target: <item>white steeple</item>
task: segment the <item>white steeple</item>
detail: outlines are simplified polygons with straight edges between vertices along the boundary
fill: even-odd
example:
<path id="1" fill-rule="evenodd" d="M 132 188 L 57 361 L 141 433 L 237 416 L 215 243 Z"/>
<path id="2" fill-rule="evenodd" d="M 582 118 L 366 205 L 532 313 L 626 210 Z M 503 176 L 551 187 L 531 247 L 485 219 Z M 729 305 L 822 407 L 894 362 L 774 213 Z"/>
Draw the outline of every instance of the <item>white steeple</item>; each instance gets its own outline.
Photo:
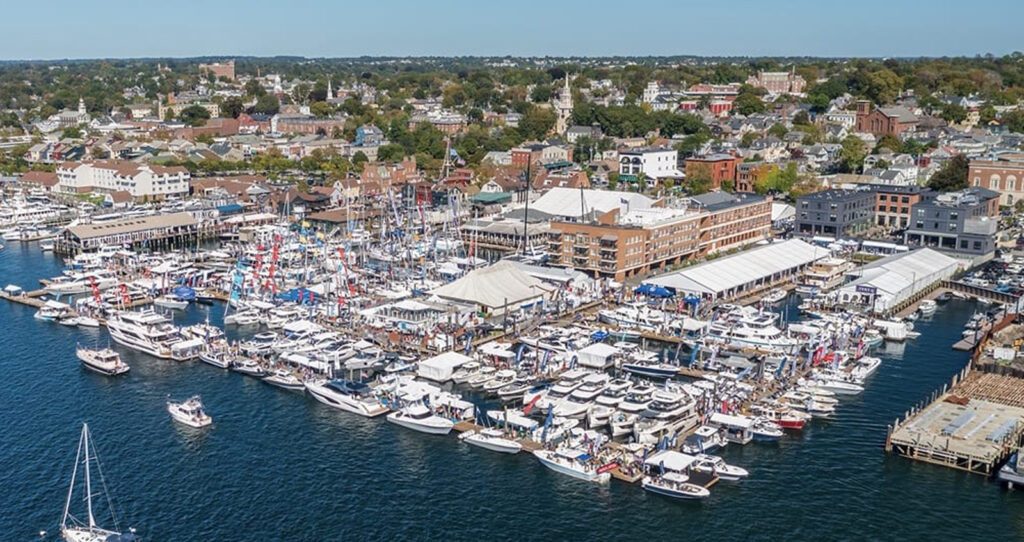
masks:
<path id="1" fill-rule="evenodd" d="M 326 100 L 328 101 L 334 98 L 332 90 L 332 82 L 330 78 L 328 80 L 327 91 Z"/>
<path id="2" fill-rule="evenodd" d="M 556 110 L 557 116 L 555 130 L 558 134 L 564 134 L 568 128 L 573 109 L 573 101 L 570 86 L 570 76 L 566 72 L 564 82 L 564 86 L 556 103 Z"/>
<path id="3" fill-rule="evenodd" d="M 78 108 L 77 110 L 80 115 L 85 115 L 87 112 L 84 100 L 81 96 L 78 103 Z"/>

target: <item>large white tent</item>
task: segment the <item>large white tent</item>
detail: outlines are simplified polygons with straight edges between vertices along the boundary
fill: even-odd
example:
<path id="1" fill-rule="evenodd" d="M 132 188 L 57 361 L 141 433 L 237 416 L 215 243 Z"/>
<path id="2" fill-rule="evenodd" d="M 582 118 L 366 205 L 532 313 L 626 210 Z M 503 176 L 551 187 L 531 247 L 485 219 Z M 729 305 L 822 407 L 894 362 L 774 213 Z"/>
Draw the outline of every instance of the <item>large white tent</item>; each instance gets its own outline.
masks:
<path id="1" fill-rule="evenodd" d="M 718 259 L 688 268 L 651 278 L 643 283 L 674 289 L 678 295 L 694 295 L 698 297 L 717 299 L 732 297 L 785 277 L 794 275 L 810 264 L 831 254 L 829 250 L 809 244 L 801 240 L 792 239 L 762 246 L 734 255 Z"/>
<path id="2" fill-rule="evenodd" d="M 551 189 L 535 201 L 530 204 L 530 210 L 542 212 L 556 217 L 560 217 L 572 220 L 578 220 L 585 211 L 588 215 L 592 212 L 600 215 L 618 207 L 623 215 L 629 210 L 646 209 L 651 207 L 655 200 L 639 193 L 588 189 L 583 190 L 560 187 Z"/>
<path id="3" fill-rule="evenodd" d="M 960 264 L 958 260 L 928 248 L 922 248 L 915 251 L 893 255 L 873 262 L 854 271 L 859 278 L 842 286 L 839 290 L 839 300 L 845 303 L 857 303 L 871 306 L 876 313 L 884 313 L 937 282 L 948 278 L 955 274 Z"/>
<path id="4" fill-rule="evenodd" d="M 475 305 L 487 312 L 501 314 L 505 307 L 513 308 L 534 303 L 543 299 L 552 288 L 540 280 L 525 273 L 512 262 L 500 261 L 488 267 L 472 271 L 463 277 L 435 289 L 431 293 L 439 298 L 459 303 Z"/>

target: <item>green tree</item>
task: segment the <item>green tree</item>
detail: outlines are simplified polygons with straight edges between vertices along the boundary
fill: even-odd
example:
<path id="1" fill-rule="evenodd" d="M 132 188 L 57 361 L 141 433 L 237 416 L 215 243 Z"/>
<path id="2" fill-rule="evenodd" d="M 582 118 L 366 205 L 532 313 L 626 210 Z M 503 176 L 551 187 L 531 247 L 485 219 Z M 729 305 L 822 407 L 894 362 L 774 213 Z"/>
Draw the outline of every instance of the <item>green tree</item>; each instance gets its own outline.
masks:
<path id="1" fill-rule="evenodd" d="M 1001 121 L 1002 125 L 1009 131 L 1019 133 L 1024 133 L 1024 111 L 1017 109 L 1003 114 Z"/>
<path id="2" fill-rule="evenodd" d="M 875 147 L 874 152 L 877 152 L 882 149 L 887 148 L 896 153 L 900 153 L 904 152 L 904 144 L 895 136 L 891 134 L 885 134 L 880 138 Z"/>
<path id="3" fill-rule="evenodd" d="M 763 112 L 765 108 L 764 102 L 754 92 L 740 92 L 733 102 L 733 110 L 742 115 L 746 116 L 757 113 Z"/>
<path id="4" fill-rule="evenodd" d="M 246 95 L 252 98 L 258 98 L 263 96 L 267 94 L 265 90 L 257 79 L 250 79 L 245 85 L 244 87 Z"/>
<path id="5" fill-rule="evenodd" d="M 619 175 L 618 171 L 612 171 L 608 173 L 608 190 L 614 190 L 617 188 L 619 181 Z"/>
<path id="6" fill-rule="evenodd" d="M 771 126 L 767 131 L 768 135 L 771 135 L 780 138 L 784 137 L 788 132 L 788 130 L 783 123 L 776 123 Z"/>
<path id="7" fill-rule="evenodd" d="M 254 112 L 260 114 L 273 115 L 278 113 L 280 109 L 280 102 L 274 95 L 266 94 L 258 99 L 253 109 Z"/>
<path id="8" fill-rule="evenodd" d="M 553 93 L 551 87 L 547 85 L 537 85 L 532 91 L 529 98 L 535 103 L 541 103 L 549 101 L 551 98 Z"/>
<path id="9" fill-rule="evenodd" d="M 245 108 L 244 104 L 240 98 L 233 96 L 227 98 L 221 103 L 220 108 L 221 114 L 226 117 L 237 118 L 243 112 Z"/>
<path id="10" fill-rule="evenodd" d="M 213 135 L 206 133 L 201 133 L 195 136 L 195 141 L 198 143 L 203 143 L 209 145 L 214 143 Z"/>
<path id="11" fill-rule="evenodd" d="M 795 113 L 792 119 L 793 124 L 798 125 L 805 125 L 810 124 L 810 120 L 809 115 L 806 111 L 801 109 Z"/>
<path id="12" fill-rule="evenodd" d="M 928 186 L 934 190 L 944 192 L 960 190 L 968 187 L 968 178 L 969 160 L 964 154 L 958 154 L 932 175 L 928 182 Z"/>
<path id="13" fill-rule="evenodd" d="M 1024 213 L 1024 200 L 1017 200 L 1015 204 L 1014 205 L 1014 211 L 1016 214 L 1020 214 Z"/>
<path id="14" fill-rule="evenodd" d="M 525 112 L 519 122 L 518 131 L 525 140 L 537 139 L 535 140 L 544 139 L 554 126 L 556 121 L 556 116 L 555 112 L 548 108 L 542 108 L 535 106 L 531 106 Z"/>
<path id="15" fill-rule="evenodd" d="M 710 167 L 706 164 L 698 164 L 690 169 L 690 174 L 686 176 L 685 185 L 688 195 L 699 195 L 708 192 L 712 186 L 713 179 Z"/>
<path id="16" fill-rule="evenodd" d="M 312 102 L 309 106 L 310 113 L 316 117 L 321 118 L 325 118 L 330 116 L 333 112 L 333 107 L 327 103 L 323 101 Z"/>
<path id="17" fill-rule="evenodd" d="M 211 116 L 209 111 L 203 107 L 198 105 L 192 105 L 181 110 L 178 114 L 178 120 L 190 126 L 202 126 Z"/>
<path id="18" fill-rule="evenodd" d="M 863 140 L 854 136 L 848 136 L 841 142 L 841 154 L 839 166 L 842 171 L 846 173 L 856 173 L 860 171 L 867 153 L 867 147 Z"/>
<path id="19" fill-rule="evenodd" d="M 741 147 L 748 148 L 758 139 L 760 135 L 756 132 L 748 132 L 742 135 L 741 142 Z"/>
<path id="20" fill-rule="evenodd" d="M 967 119 L 968 112 L 964 107 L 958 104 L 943 104 L 940 115 L 943 119 L 952 124 L 959 124 L 963 122 Z"/>
<path id="21" fill-rule="evenodd" d="M 982 124 L 986 125 L 995 120 L 997 112 L 993 106 L 989 104 L 987 104 L 979 109 L 979 119 Z"/>
<path id="22" fill-rule="evenodd" d="M 362 151 L 357 151 L 352 155 L 351 162 L 360 172 L 364 165 L 369 161 L 367 155 Z"/>
<path id="23" fill-rule="evenodd" d="M 63 130 L 62 137 L 66 138 L 70 138 L 77 139 L 83 137 L 83 132 L 81 126 L 71 126 Z"/>

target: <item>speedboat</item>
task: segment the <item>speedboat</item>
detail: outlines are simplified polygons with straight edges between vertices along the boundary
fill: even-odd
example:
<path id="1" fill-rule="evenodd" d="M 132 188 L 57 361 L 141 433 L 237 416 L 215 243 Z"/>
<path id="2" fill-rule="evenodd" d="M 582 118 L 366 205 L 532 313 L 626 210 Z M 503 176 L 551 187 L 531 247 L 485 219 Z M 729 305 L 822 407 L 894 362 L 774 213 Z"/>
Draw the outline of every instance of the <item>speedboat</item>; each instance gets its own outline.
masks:
<path id="1" fill-rule="evenodd" d="M 162 295 L 157 297 L 153 300 L 153 304 L 160 307 L 178 310 L 184 310 L 188 305 L 188 301 L 183 300 L 175 296 L 169 295 Z"/>
<path id="2" fill-rule="evenodd" d="M 203 362 L 218 368 L 225 369 L 229 368 L 231 365 L 233 356 L 227 350 L 204 350 L 199 354 L 199 359 Z"/>
<path id="3" fill-rule="evenodd" d="M 922 316 L 927 316 L 931 315 L 935 313 L 937 308 L 937 302 L 934 300 L 927 299 L 922 301 L 918 307 L 918 310 Z"/>
<path id="4" fill-rule="evenodd" d="M 387 420 L 392 423 L 410 429 L 428 434 L 445 435 L 449 433 L 454 426 L 454 422 L 436 414 L 422 401 L 416 401 L 387 415 Z"/>
<path id="5" fill-rule="evenodd" d="M 609 472 L 601 470 L 594 462 L 588 452 L 580 449 L 568 447 L 560 447 L 554 450 L 539 449 L 533 452 L 543 465 L 556 472 L 578 479 L 590 482 L 605 484 L 609 482 L 611 477 Z"/>
<path id="6" fill-rule="evenodd" d="M 621 367 L 623 371 L 645 377 L 662 379 L 677 376 L 679 372 L 679 366 L 666 363 L 661 363 L 649 361 L 634 361 L 627 363 L 623 363 Z"/>
<path id="7" fill-rule="evenodd" d="M 880 344 L 884 341 L 884 337 L 881 332 L 876 329 L 869 329 L 863 335 L 862 339 L 866 347 L 874 347 Z"/>
<path id="8" fill-rule="evenodd" d="M 118 353 L 110 348 L 100 349 L 91 349 L 79 347 L 76 350 L 76 354 L 86 369 L 108 376 L 115 376 L 127 373 L 131 369 L 128 365 L 122 362 Z"/>
<path id="9" fill-rule="evenodd" d="M 482 388 L 486 383 L 494 378 L 497 371 L 494 367 L 489 366 L 485 366 L 479 368 L 476 372 L 465 381 L 466 385 L 472 388 Z"/>
<path id="10" fill-rule="evenodd" d="M 286 369 L 279 369 L 262 379 L 265 383 L 281 388 L 292 391 L 303 391 L 305 388 L 303 381 Z"/>
<path id="11" fill-rule="evenodd" d="M 465 383 L 471 378 L 478 373 L 481 365 L 478 361 L 469 361 L 457 369 L 452 373 L 451 380 L 456 385 Z"/>
<path id="12" fill-rule="evenodd" d="M 306 381 L 305 386 L 307 391 L 319 402 L 338 409 L 368 417 L 375 417 L 387 413 L 389 409 L 384 405 L 369 386 L 363 383 L 351 380 L 338 379 L 336 380 L 326 380 Z"/>
<path id="13" fill-rule="evenodd" d="M 750 429 L 754 440 L 761 441 L 777 441 L 782 437 L 784 432 L 781 426 L 770 420 L 758 417 L 754 419 Z"/>
<path id="14" fill-rule="evenodd" d="M 234 371 L 247 376 L 251 376 L 259 378 L 266 376 L 266 372 L 259 363 L 252 359 L 237 359 L 232 362 L 230 369 Z"/>
<path id="15" fill-rule="evenodd" d="M 229 314 L 223 317 L 223 323 L 227 325 L 248 326 L 260 324 L 261 317 L 259 311 L 252 309 L 249 309 Z"/>
<path id="16" fill-rule="evenodd" d="M 468 444 L 496 452 L 515 454 L 521 451 L 522 445 L 518 442 L 507 437 L 504 432 L 498 429 L 490 428 L 486 428 L 478 431 L 468 431 L 460 435 L 459 439 Z"/>
<path id="17" fill-rule="evenodd" d="M 782 301 L 788 296 L 788 292 L 779 288 L 777 288 L 770 291 L 762 297 L 762 301 L 768 304 L 774 304 L 778 303 Z"/>
<path id="18" fill-rule="evenodd" d="M 702 425 L 696 429 L 694 433 L 686 437 L 681 447 L 682 452 L 688 454 L 700 454 L 711 452 L 727 445 L 728 442 L 723 433 L 717 428 L 707 425 Z"/>
<path id="19" fill-rule="evenodd" d="M 695 471 L 710 473 L 723 480 L 732 481 L 736 481 L 748 476 L 749 472 L 743 468 L 727 464 L 721 457 L 712 455 L 702 454 L 696 454 L 694 463 L 689 467 Z"/>
<path id="20" fill-rule="evenodd" d="M 497 394 L 502 401 L 511 401 L 520 398 L 526 392 L 536 386 L 536 380 L 528 377 L 518 376 L 513 381 L 504 385 L 497 390 Z"/>
<path id="21" fill-rule="evenodd" d="M 645 444 L 652 444 L 657 442 L 664 436 L 687 431 L 697 424 L 696 403 L 688 394 L 658 391 L 653 394 L 651 403 L 640 415 L 634 427 L 634 434 L 636 441 Z"/>
<path id="22" fill-rule="evenodd" d="M 168 401 L 167 406 L 167 410 L 171 415 L 173 420 L 193 428 L 202 428 L 212 424 L 212 419 L 205 411 L 203 405 L 200 400 L 199 396 L 194 396 L 184 402 L 178 403 Z"/>
<path id="23" fill-rule="evenodd" d="M 698 485 L 689 482 L 689 477 L 684 474 L 676 472 L 668 472 L 659 476 L 650 476 L 644 477 L 641 483 L 643 488 L 648 491 L 671 498 L 691 500 L 703 499 L 711 495 L 708 489 Z"/>

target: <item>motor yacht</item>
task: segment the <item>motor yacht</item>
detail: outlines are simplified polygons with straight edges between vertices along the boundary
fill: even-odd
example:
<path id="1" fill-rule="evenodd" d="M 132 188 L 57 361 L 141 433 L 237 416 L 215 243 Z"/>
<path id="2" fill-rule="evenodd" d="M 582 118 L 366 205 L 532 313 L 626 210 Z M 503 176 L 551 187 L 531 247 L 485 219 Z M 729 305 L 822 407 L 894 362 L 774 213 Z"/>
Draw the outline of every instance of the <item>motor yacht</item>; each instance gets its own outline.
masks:
<path id="1" fill-rule="evenodd" d="M 241 359 L 235 359 L 231 364 L 230 369 L 243 375 L 262 378 L 267 374 L 265 369 L 256 361 L 252 359 L 243 358 Z"/>
<path id="2" fill-rule="evenodd" d="M 641 383 L 634 387 L 620 403 L 616 411 L 609 419 L 612 437 L 621 437 L 632 433 L 636 421 L 641 413 L 646 410 L 652 399 L 656 388 L 647 383 Z"/>
<path id="3" fill-rule="evenodd" d="M 445 435 L 449 433 L 454 426 L 454 422 L 437 414 L 420 399 L 403 407 L 387 415 L 387 420 L 392 423 L 413 430 L 428 434 Z"/>
<path id="4" fill-rule="evenodd" d="M 177 327 L 169 323 L 167 318 L 150 310 L 139 312 L 130 312 L 126 311 L 116 312 L 107 319 L 107 327 L 112 339 L 117 343 L 153 356 L 165 359 L 175 359 L 172 347 L 182 342 L 182 338 Z"/>
<path id="5" fill-rule="evenodd" d="M 586 450 L 569 447 L 560 447 L 553 450 L 540 449 L 533 452 L 540 462 L 546 467 L 556 472 L 584 481 L 603 484 L 609 483 L 611 476 L 609 472 L 601 470 Z"/>
<path id="6" fill-rule="evenodd" d="M 575 389 L 562 401 L 554 406 L 554 415 L 574 419 L 584 419 L 587 415 L 596 398 L 608 387 L 609 377 L 603 373 L 596 373 L 585 376 L 580 386 Z"/>
<path id="7" fill-rule="evenodd" d="M 221 369 L 228 369 L 231 365 L 234 357 L 229 351 L 221 349 L 217 350 L 205 349 L 199 354 L 200 361 Z"/>
<path id="8" fill-rule="evenodd" d="M 390 410 L 384 405 L 369 386 L 357 381 L 341 379 L 335 380 L 314 380 L 305 382 L 306 390 L 319 402 L 338 409 L 368 417 L 375 417 L 386 413 Z"/>
<path id="9" fill-rule="evenodd" d="M 76 354 L 86 369 L 108 376 L 115 376 L 124 374 L 129 372 L 130 368 L 128 365 L 121 361 L 119 353 L 109 348 L 99 349 L 90 349 L 79 346 L 76 350 Z"/>
<path id="10" fill-rule="evenodd" d="M 156 306 L 176 310 L 183 310 L 187 308 L 189 302 L 172 295 L 162 295 L 154 298 L 153 303 Z"/>
<path id="11" fill-rule="evenodd" d="M 737 481 L 748 476 L 749 472 L 743 468 L 727 464 L 723 458 L 714 455 L 700 454 L 696 454 L 694 463 L 690 467 L 693 471 L 710 473 L 722 480 L 731 481 Z"/>
<path id="12" fill-rule="evenodd" d="M 212 418 L 206 413 L 203 405 L 198 395 L 192 397 L 185 401 L 180 403 L 167 401 L 167 410 L 171 415 L 173 420 L 187 426 L 194 428 L 202 428 L 212 424 Z"/>
<path id="13" fill-rule="evenodd" d="M 267 384 L 291 391 L 303 391 L 305 386 L 302 380 L 290 371 L 286 369 L 278 369 L 261 379 Z"/>
<path id="14" fill-rule="evenodd" d="M 634 427 L 634 438 L 642 444 L 653 444 L 659 441 L 664 435 L 673 435 L 679 432 L 685 432 L 696 426 L 698 420 L 696 412 L 696 403 L 688 394 L 663 391 L 657 391 L 653 394 L 651 402 L 639 416 Z"/>
<path id="15" fill-rule="evenodd" d="M 611 381 L 601 394 L 597 396 L 587 415 L 587 423 L 589 428 L 596 428 L 604 426 L 608 424 L 610 418 L 616 411 L 621 402 L 626 398 L 633 385 L 629 380 L 619 378 Z"/>
<path id="16" fill-rule="evenodd" d="M 458 438 L 468 444 L 492 451 L 503 453 L 515 454 L 521 451 L 522 445 L 518 442 L 506 436 L 502 430 L 493 428 L 487 428 L 476 431 L 468 431 L 461 434 Z"/>
<path id="17" fill-rule="evenodd" d="M 694 500 L 707 498 L 710 494 L 708 489 L 698 485 L 689 482 L 689 477 L 683 473 L 673 472 L 667 472 L 659 476 L 648 476 L 644 477 L 641 483 L 643 489 L 647 491 L 668 497 L 677 499 Z"/>

